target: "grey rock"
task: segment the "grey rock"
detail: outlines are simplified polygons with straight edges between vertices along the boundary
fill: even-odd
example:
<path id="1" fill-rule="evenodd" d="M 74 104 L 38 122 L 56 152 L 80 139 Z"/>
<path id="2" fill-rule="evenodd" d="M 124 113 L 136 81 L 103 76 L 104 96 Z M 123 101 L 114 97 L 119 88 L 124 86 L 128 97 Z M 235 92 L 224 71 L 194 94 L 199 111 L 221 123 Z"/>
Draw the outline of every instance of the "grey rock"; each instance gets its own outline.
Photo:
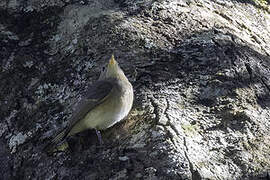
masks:
<path id="1" fill-rule="evenodd" d="M 0 137 L 8 130 L 7 125 L 4 123 L 0 123 Z"/>
<path id="2" fill-rule="evenodd" d="M 270 160 L 269 154 L 270 134 L 270 100 L 269 96 L 270 78 L 270 46 L 270 28 L 269 4 L 263 5 L 261 1 L 163 0 L 159 1 L 141 0 L 107 0 L 73 1 L 12 0 L 0 2 L 0 80 L 0 138 L 0 171 L 4 179 L 159 179 L 265 179 L 269 178 Z M 68 139 L 68 143 L 63 143 L 62 152 L 56 152 L 50 157 L 41 148 L 47 143 L 51 136 L 67 124 L 67 119 L 71 116 L 73 108 L 91 82 L 98 78 L 101 67 L 105 64 L 113 52 L 120 65 L 132 82 L 136 98 L 131 112 L 123 122 L 103 132 L 104 147 L 99 146 L 94 132 L 90 130 Z"/>
<path id="3" fill-rule="evenodd" d="M 28 136 L 21 134 L 23 133 L 18 133 L 17 135 L 13 135 L 10 139 L 9 143 L 9 147 L 11 151 L 11 153 L 15 153 L 18 145 L 20 145 L 24 143 L 27 137 Z"/>
<path id="4" fill-rule="evenodd" d="M 130 159 L 126 156 L 121 156 L 123 157 L 119 157 L 120 162 L 121 161 L 126 161 Z"/>

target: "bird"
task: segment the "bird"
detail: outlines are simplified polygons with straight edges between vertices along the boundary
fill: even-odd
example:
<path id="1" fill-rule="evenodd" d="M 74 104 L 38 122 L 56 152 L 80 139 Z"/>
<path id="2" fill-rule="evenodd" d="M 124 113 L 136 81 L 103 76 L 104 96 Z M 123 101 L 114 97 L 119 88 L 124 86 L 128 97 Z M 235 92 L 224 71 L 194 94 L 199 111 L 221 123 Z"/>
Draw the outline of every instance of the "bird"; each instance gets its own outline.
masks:
<path id="1" fill-rule="evenodd" d="M 113 54 L 107 65 L 103 67 L 98 80 L 91 85 L 89 87 L 85 94 L 78 103 L 71 117 L 68 121 L 67 126 L 54 137 L 45 148 L 48 152 L 48 150 L 56 147 L 58 143 L 64 141 L 67 137 L 72 136 L 78 133 L 88 129 L 95 129 L 100 143 L 102 143 L 101 135 L 99 130 L 104 130 L 112 126 L 126 117 L 132 108 L 134 96 L 133 87 L 115 59 Z"/>

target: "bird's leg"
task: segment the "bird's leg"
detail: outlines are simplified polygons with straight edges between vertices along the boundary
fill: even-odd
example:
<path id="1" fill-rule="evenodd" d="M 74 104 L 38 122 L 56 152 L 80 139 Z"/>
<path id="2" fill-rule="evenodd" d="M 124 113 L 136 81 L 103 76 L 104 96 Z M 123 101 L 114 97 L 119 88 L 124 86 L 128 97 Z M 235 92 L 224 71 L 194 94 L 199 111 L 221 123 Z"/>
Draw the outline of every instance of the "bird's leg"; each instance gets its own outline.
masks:
<path id="1" fill-rule="evenodd" d="M 104 143 L 102 139 L 102 138 L 101 134 L 99 130 L 95 129 L 97 137 L 98 137 L 98 140 L 100 144 L 101 145 L 105 144 Z"/>

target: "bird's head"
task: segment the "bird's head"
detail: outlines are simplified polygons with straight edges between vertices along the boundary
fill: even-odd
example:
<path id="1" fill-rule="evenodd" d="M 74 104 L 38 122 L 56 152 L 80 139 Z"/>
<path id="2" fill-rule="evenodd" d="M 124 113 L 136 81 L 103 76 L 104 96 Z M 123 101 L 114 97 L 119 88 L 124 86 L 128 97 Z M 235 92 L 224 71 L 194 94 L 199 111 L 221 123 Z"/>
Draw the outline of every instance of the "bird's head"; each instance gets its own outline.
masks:
<path id="1" fill-rule="evenodd" d="M 126 79 L 126 77 L 124 73 L 118 64 L 119 63 L 115 60 L 114 55 L 112 55 L 109 61 L 108 65 L 103 67 L 100 75 L 99 80 L 102 80 L 110 78 L 117 78 L 124 79 L 122 78 Z"/>

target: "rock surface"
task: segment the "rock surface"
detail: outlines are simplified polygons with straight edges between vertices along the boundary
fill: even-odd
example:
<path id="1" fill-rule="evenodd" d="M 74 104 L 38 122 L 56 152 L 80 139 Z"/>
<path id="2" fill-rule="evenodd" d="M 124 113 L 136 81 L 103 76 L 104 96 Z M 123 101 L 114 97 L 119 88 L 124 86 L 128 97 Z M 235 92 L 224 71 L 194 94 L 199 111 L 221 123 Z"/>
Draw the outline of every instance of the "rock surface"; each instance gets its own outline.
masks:
<path id="1" fill-rule="evenodd" d="M 47 1 L 39 0 L 9 0 L 0 2 L 0 111 L 0 172 L 3 179 L 229 179 L 270 179 L 270 45 L 270 24 L 269 1 L 212 0 L 162 0 L 158 1 L 146 0 L 84 0 L 80 1 L 72 0 Z M 134 86 L 136 99 L 132 111 L 126 120 L 102 133 L 105 143 L 105 147 L 99 147 L 94 131 L 87 131 L 69 139 L 69 150 L 49 156 L 41 150 L 50 137 L 65 125 L 72 112 L 73 105 L 80 97 L 91 81 L 97 80 L 99 69 L 105 63 L 113 52 Z"/>

